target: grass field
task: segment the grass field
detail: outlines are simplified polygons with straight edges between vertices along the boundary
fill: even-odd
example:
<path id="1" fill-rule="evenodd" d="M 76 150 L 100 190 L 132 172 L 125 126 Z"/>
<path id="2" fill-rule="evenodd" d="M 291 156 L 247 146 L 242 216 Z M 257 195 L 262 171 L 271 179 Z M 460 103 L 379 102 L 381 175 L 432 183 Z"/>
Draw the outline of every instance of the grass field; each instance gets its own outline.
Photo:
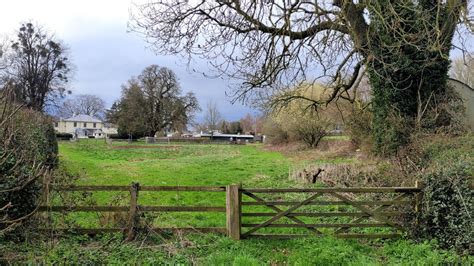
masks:
<path id="1" fill-rule="evenodd" d="M 211 234 L 169 235 L 153 235 L 141 236 L 135 243 L 123 243 L 121 234 L 91 238 L 84 236 L 65 236 L 54 242 L 48 241 L 44 242 L 26 241 L 21 245 L 10 245 L 0 242 L 0 248 L 17 259 L 34 263 L 61 263 L 166 264 L 233 265 L 368 265 L 415 265 L 449 263 L 473 263 L 472 258 L 461 258 L 453 252 L 438 250 L 435 243 L 414 243 L 408 240 L 343 240 L 330 237 L 313 237 L 289 240 L 266 240 L 252 239 L 234 242 L 225 236 Z M 356 159 L 347 157 L 326 159 L 319 157 L 288 157 L 279 152 L 266 150 L 262 145 L 220 145 L 158 144 L 154 145 L 118 143 L 108 145 L 101 141 L 91 140 L 77 143 L 60 142 L 61 169 L 78 178 L 72 182 L 78 184 L 101 185 L 128 185 L 132 182 L 138 182 L 142 185 L 225 185 L 233 183 L 242 183 L 244 187 L 293 187 L 306 185 L 294 183 L 288 179 L 288 170 L 292 165 L 317 160 L 336 162 L 347 162 Z M 203 205 L 224 206 L 225 193 L 143 193 L 139 196 L 139 205 Z M 177 214 L 152 216 L 153 222 L 160 226 L 224 226 L 226 215 L 217 213 L 195 214 Z M 128 201 L 128 195 L 101 192 L 90 195 L 79 194 L 72 197 L 75 201 L 102 204 L 120 204 Z M 77 223 L 82 226 L 93 226 L 100 222 L 100 217 L 88 214 L 68 215 L 67 223 Z"/>

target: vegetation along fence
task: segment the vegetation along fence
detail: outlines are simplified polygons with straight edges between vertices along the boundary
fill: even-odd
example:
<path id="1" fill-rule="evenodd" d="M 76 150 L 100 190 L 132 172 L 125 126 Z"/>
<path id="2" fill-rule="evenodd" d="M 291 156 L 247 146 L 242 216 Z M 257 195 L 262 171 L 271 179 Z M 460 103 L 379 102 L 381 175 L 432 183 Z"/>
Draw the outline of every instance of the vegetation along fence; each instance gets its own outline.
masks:
<path id="1" fill-rule="evenodd" d="M 130 202 L 128 206 L 59 206 L 52 204 L 47 199 L 47 204 L 39 208 L 40 212 L 59 212 L 63 213 L 74 212 L 117 212 L 128 213 L 126 226 L 111 228 L 71 228 L 53 229 L 89 234 L 113 232 L 123 232 L 128 240 L 134 239 L 138 231 L 142 230 L 140 220 L 141 214 L 147 212 L 221 212 L 226 214 L 226 227 L 199 227 L 151 228 L 154 232 L 179 231 L 212 232 L 226 234 L 234 240 L 253 237 L 282 238 L 288 238 L 315 235 L 332 235 L 342 238 L 391 238 L 400 236 L 405 229 L 401 219 L 418 210 L 422 197 L 422 186 L 419 182 L 413 187 L 357 187 L 335 188 L 243 188 L 239 185 L 217 186 L 141 186 L 137 183 L 132 183 L 131 186 L 53 186 L 51 190 L 67 192 L 120 191 L 130 192 Z M 225 193 L 226 202 L 224 206 L 142 206 L 138 204 L 139 191 L 160 192 L 182 192 L 199 193 L 206 192 Z"/>

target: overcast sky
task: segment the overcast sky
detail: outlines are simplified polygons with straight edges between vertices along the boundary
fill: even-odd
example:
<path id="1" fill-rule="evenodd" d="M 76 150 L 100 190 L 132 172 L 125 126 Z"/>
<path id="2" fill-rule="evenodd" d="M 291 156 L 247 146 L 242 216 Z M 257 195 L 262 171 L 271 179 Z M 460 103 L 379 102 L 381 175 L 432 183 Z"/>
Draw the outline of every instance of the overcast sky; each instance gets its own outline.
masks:
<path id="1" fill-rule="evenodd" d="M 223 79 L 210 79 L 196 73 L 190 73 L 186 68 L 186 62 L 177 57 L 156 55 L 147 45 L 141 36 L 135 33 L 127 33 L 127 24 L 132 1 L 125 0 L 8 0 L 2 2 L 0 13 L 0 33 L 10 35 L 19 28 L 21 22 L 30 21 L 43 25 L 48 31 L 53 33 L 70 48 L 70 57 L 75 67 L 74 78 L 70 85 L 74 94 L 95 94 L 106 100 L 108 107 L 120 97 L 121 87 L 130 77 L 139 75 L 144 68 L 151 64 L 156 64 L 170 68 L 176 73 L 185 92 L 192 91 L 197 95 L 200 105 L 204 109 L 209 99 L 216 101 L 221 112 L 226 119 L 235 120 L 255 111 L 238 103 L 233 105 L 225 94 L 229 84 Z M 207 68 L 206 62 L 199 62 L 193 65 L 201 70 Z M 202 114 L 198 114 L 197 120 L 202 119 Z M 133 0 L 134 4 L 140 0 Z"/>
<path id="2" fill-rule="evenodd" d="M 132 0 L 2 0 L 0 12 L 0 34 L 12 35 L 19 27 L 21 22 L 32 21 L 42 25 L 70 47 L 70 57 L 75 67 L 75 72 L 73 80 L 70 85 L 74 94 L 96 94 L 105 100 L 109 106 L 120 97 L 121 87 L 130 77 L 139 75 L 144 68 L 151 64 L 156 64 L 170 68 L 176 73 L 185 92 L 190 91 L 195 92 L 203 110 L 210 99 L 215 101 L 224 117 L 229 120 L 236 120 L 248 114 L 257 112 L 239 104 L 230 104 L 231 99 L 226 96 L 225 92 L 228 88 L 228 81 L 221 79 L 212 79 L 206 78 L 199 74 L 187 72 L 186 62 L 177 57 L 156 55 L 149 49 L 142 37 L 135 33 L 127 33 L 127 28 Z M 201 61 L 192 66 L 201 71 L 206 71 L 207 63 Z M 454 51 L 451 56 L 459 56 L 459 51 Z M 472 46 L 472 38 L 469 37 L 468 46 Z M 198 121 L 202 119 L 202 113 L 197 116 Z M 145 0 L 133 0 L 135 4 Z"/>

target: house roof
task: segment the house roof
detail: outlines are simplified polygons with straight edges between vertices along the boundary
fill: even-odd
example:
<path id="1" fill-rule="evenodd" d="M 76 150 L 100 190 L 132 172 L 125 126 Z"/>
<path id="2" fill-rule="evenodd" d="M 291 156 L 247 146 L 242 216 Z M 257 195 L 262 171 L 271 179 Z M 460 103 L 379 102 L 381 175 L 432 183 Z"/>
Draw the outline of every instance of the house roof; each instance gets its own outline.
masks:
<path id="1" fill-rule="evenodd" d="M 98 119 L 88 115 L 81 114 L 65 119 L 64 120 L 64 121 L 79 122 L 102 122 L 102 121 Z"/>

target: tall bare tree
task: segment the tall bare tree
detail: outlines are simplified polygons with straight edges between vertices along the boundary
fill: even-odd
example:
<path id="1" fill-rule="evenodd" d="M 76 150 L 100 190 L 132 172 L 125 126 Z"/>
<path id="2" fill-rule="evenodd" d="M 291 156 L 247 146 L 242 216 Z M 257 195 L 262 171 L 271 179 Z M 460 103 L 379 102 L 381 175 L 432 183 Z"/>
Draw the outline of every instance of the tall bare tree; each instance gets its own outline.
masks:
<path id="1" fill-rule="evenodd" d="M 66 118 L 70 117 L 74 115 L 83 114 L 88 115 L 102 119 L 104 119 L 105 113 L 105 101 L 99 97 L 95 95 L 85 94 L 77 95 L 70 99 L 65 100 L 61 106 L 60 105 L 59 112 L 60 116 Z"/>
<path id="2" fill-rule="evenodd" d="M 242 80 L 242 85 L 234 91 L 236 99 L 251 100 L 266 98 L 275 92 L 299 86 L 303 82 L 319 80 L 332 88 L 332 94 L 318 102 L 300 95 L 288 95 L 287 100 L 303 99 L 312 104 L 320 105 L 339 97 L 354 101 L 348 91 L 359 83 L 363 72 L 367 71 L 373 88 L 374 134 L 376 148 L 381 152 L 394 150 L 408 139 L 387 120 L 392 116 L 403 117 L 408 125 L 413 124 L 420 106 L 433 105 L 443 96 L 449 64 L 449 54 L 456 29 L 472 30 L 468 14 L 469 7 L 467 0 L 402 0 L 398 1 L 382 0 L 357 1 L 353 0 L 311 1 L 254 1 L 250 0 L 202 1 L 171 0 L 146 3 L 139 6 L 134 14 L 134 24 L 133 29 L 144 33 L 157 52 L 167 54 L 194 55 L 207 58 L 219 73 Z M 470 27 L 464 28 L 456 27 L 463 22 Z"/>
<path id="3" fill-rule="evenodd" d="M 8 76 L 13 82 L 16 89 L 16 98 L 27 106 L 38 111 L 43 111 L 46 105 L 57 98 L 62 96 L 67 92 L 66 87 L 71 71 L 71 66 L 67 54 L 67 50 L 65 46 L 52 35 L 48 33 L 41 27 L 30 23 L 26 23 L 21 26 L 17 33 L 17 39 L 11 43 L 11 52 L 5 55 L 9 63 L 6 69 Z"/>
<path id="4" fill-rule="evenodd" d="M 204 116 L 204 126 L 206 129 L 211 131 L 218 130 L 221 122 L 223 120 L 221 114 L 215 101 L 210 100 L 207 104 Z"/>

